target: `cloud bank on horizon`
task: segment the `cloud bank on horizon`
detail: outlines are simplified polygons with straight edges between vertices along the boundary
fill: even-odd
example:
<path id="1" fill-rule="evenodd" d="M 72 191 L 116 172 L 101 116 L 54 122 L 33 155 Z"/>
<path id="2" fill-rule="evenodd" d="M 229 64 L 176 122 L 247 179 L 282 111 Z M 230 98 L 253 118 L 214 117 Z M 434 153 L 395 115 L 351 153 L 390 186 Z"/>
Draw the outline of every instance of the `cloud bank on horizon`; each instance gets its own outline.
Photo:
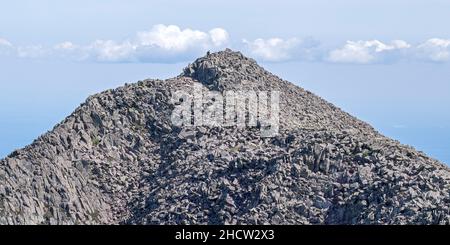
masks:
<path id="1" fill-rule="evenodd" d="M 133 38 L 119 42 L 114 40 L 97 40 L 87 45 L 79 45 L 68 41 L 55 45 L 51 51 L 56 55 L 65 58 L 80 60 L 92 60 L 102 62 L 148 62 L 152 63 L 165 62 L 174 62 L 187 59 L 200 53 L 204 53 L 208 50 L 214 50 L 224 48 L 228 42 L 229 36 L 228 32 L 220 28 L 215 28 L 205 32 L 188 28 L 183 30 L 174 25 L 155 25 L 148 31 L 142 31 L 137 33 Z"/>
<path id="2" fill-rule="evenodd" d="M 304 61 L 360 64 L 389 63 L 404 60 L 412 60 L 437 63 L 450 62 L 450 39 L 438 38 L 431 38 L 421 43 L 413 45 L 403 40 L 393 40 L 389 42 L 384 42 L 377 40 L 349 40 L 339 47 L 329 48 L 323 47 L 320 42 L 311 38 L 300 38 L 296 37 L 285 39 L 276 37 L 265 39 L 260 38 L 253 40 L 244 39 L 239 42 L 232 42 L 229 34 L 224 28 L 215 28 L 208 31 L 195 30 L 188 28 L 182 29 L 175 25 L 164 25 L 160 24 L 153 26 L 150 30 L 138 32 L 134 37 L 122 41 L 110 40 L 96 40 L 86 45 L 82 45 L 67 41 L 55 45 L 51 47 L 35 44 L 24 46 L 17 46 L 5 38 L 0 36 L 0 56 L 16 56 L 20 58 L 58 58 L 79 61 L 110 62 L 174 63 L 189 60 L 203 54 L 207 51 L 214 51 L 230 47 L 240 50 L 259 60 L 269 62 Z"/>

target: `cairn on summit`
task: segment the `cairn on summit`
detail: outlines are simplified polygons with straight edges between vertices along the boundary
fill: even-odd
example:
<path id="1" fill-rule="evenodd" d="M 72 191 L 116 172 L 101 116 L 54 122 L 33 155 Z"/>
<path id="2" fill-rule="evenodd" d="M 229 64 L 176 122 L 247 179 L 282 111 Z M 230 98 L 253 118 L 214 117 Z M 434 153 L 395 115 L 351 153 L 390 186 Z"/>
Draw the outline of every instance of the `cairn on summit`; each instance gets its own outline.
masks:
<path id="1" fill-rule="evenodd" d="M 91 96 L 67 118 L 25 148 L 15 151 L 0 162 L 0 224 L 331 224 L 450 224 L 450 169 L 443 164 L 410 147 L 381 135 L 369 125 L 348 114 L 317 96 L 264 70 L 253 60 L 229 49 L 197 59 L 175 78 L 164 80 L 145 80 Z M 262 137 L 261 123 L 247 127 L 216 125 L 195 125 L 187 127 L 173 124 L 173 112 L 180 102 L 172 96 L 178 91 L 188 91 L 198 85 L 204 92 L 247 91 L 279 91 L 277 133 L 271 137 Z"/>

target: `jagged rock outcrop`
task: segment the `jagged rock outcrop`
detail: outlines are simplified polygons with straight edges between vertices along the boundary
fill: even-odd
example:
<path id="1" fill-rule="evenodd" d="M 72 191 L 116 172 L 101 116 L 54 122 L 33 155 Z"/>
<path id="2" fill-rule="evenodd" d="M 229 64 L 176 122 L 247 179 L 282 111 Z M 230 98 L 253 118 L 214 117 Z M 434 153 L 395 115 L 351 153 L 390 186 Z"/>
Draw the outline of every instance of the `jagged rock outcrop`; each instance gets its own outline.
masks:
<path id="1" fill-rule="evenodd" d="M 26 147 L 12 153 L 0 163 L 0 224 L 450 224 L 450 171 L 446 166 L 413 149 L 378 133 L 369 125 L 355 118 L 317 96 L 271 74 L 238 52 L 226 51 L 209 54 L 190 65 L 177 77 L 166 80 L 145 80 L 92 96 L 61 123 Z M 261 137 L 259 127 L 209 127 L 205 126 L 183 127 L 172 125 L 171 114 L 176 104 L 171 98 L 174 91 L 182 89 L 188 90 L 195 84 L 200 84 L 205 91 L 244 90 L 280 91 L 280 128 L 277 137 Z"/>

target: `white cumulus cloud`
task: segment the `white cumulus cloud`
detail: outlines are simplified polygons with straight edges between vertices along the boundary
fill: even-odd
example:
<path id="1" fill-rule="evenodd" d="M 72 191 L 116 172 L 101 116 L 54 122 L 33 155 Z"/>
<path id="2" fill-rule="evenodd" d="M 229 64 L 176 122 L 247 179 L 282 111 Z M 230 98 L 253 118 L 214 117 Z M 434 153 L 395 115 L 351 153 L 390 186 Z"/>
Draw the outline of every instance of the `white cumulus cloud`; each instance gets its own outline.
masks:
<path id="1" fill-rule="evenodd" d="M 449 39 L 432 38 L 417 46 L 417 54 L 421 59 L 430 60 L 436 62 L 443 62 L 450 61 L 450 39 Z"/>
<path id="2" fill-rule="evenodd" d="M 91 56 L 99 61 L 114 62 L 123 62 L 134 61 L 134 53 L 136 46 L 130 42 L 126 41 L 119 43 L 115 41 L 111 40 L 97 40 L 86 48 Z"/>
<path id="3" fill-rule="evenodd" d="M 140 46 L 144 46 L 155 47 L 169 51 L 177 51 L 179 52 L 188 50 L 190 48 L 200 45 L 208 45 L 209 37 L 207 33 L 197 30 L 186 29 L 182 30 L 177 26 L 173 25 L 166 26 L 164 25 L 155 25 L 150 31 L 142 32 L 137 33 L 137 40 L 136 44 Z"/>
<path id="4" fill-rule="evenodd" d="M 17 50 L 17 56 L 21 58 L 39 58 L 46 57 L 49 53 L 49 52 L 44 46 L 40 45 L 30 45 L 28 46 L 21 46 L 17 47 L 16 52 Z"/>
<path id="5" fill-rule="evenodd" d="M 75 44 L 69 41 L 68 41 L 57 44 L 53 48 L 53 53 L 58 57 L 79 61 L 85 60 L 85 59 L 89 58 L 89 47 L 85 47 L 78 45 Z"/>
<path id="6" fill-rule="evenodd" d="M 377 40 L 373 40 L 365 41 L 362 40 L 358 41 L 349 41 L 341 48 L 330 51 L 327 59 L 328 61 L 340 63 L 356 63 L 365 64 L 375 62 L 384 61 L 390 58 L 397 58 L 404 53 L 400 52 L 408 49 L 412 46 L 406 42 L 402 40 L 397 40 L 391 41 L 388 45 L 382 42 Z"/>
<path id="7" fill-rule="evenodd" d="M 286 39 L 276 38 L 262 39 L 260 38 L 253 41 L 243 40 L 245 47 L 251 55 L 258 59 L 275 62 L 291 60 L 297 59 L 300 60 L 310 60 L 315 59 L 318 44 L 319 43 L 311 39 L 306 39 L 292 38 Z"/>
<path id="8" fill-rule="evenodd" d="M 12 43 L 7 40 L 8 39 L 0 38 L 0 53 L 1 55 L 6 54 L 10 54 L 13 50 L 14 47 L 13 47 Z"/>
<path id="9" fill-rule="evenodd" d="M 388 42 L 373 40 L 348 41 L 340 46 L 335 47 L 323 46 L 316 40 L 312 38 L 282 38 L 274 37 L 265 39 L 261 38 L 251 40 L 243 39 L 239 42 L 232 42 L 228 33 L 225 29 L 219 28 L 204 31 L 187 28 L 181 28 L 175 25 L 160 25 L 152 26 L 149 30 L 139 32 L 124 40 L 98 40 L 85 44 L 78 44 L 71 41 L 67 41 L 51 46 L 35 44 L 19 45 L 13 44 L 5 38 L 0 38 L 0 55 L 3 56 L 33 59 L 53 58 L 66 59 L 76 61 L 115 62 L 170 63 L 190 60 L 203 55 L 208 51 L 215 51 L 222 50 L 232 43 L 234 48 L 242 51 L 247 55 L 260 61 L 273 62 L 297 61 L 316 62 L 348 63 L 355 64 L 391 63 L 397 61 L 412 61 L 441 63 L 450 62 L 450 39 L 434 38 L 413 45 L 403 40 L 395 40 Z"/>
<path id="10" fill-rule="evenodd" d="M 0 46 L 3 46 L 12 47 L 12 44 L 7 40 L 3 38 L 0 38 Z"/>
<path id="11" fill-rule="evenodd" d="M 209 34 L 212 42 L 215 46 L 219 46 L 219 47 L 227 44 L 229 40 L 229 35 L 227 31 L 221 28 L 215 28 L 211 30 L 210 29 Z"/>
<path id="12" fill-rule="evenodd" d="M 71 42 L 64 42 L 55 46 L 54 51 L 58 54 L 65 57 L 80 59 L 91 59 L 102 62 L 171 62 L 182 61 L 193 58 L 204 53 L 209 50 L 223 49 L 229 40 L 229 36 L 226 30 L 219 28 L 212 29 L 208 32 L 193 30 L 188 28 L 184 29 L 174 25 L 155 25 L 148 31 L 138 32 L 135 37 L 123 41 L 107 40 L 97 40 L 90 44 L 83 46 L 74 44 Z"/>
<path id="13" fill-rule="evenodd" d="M 215 28 L 207 32 L 189 29 L 182 29 L 174 25 L 156 25 L 149 31 L 143 32 L 139 32 L 134 40 L 130 43 L 133 47 L 134 58 L 140 61 L 146 61 L 150 62 L 157 61 L 174 61 L 190 59 L 202 54 L 209 50 L 217 50 L 225 47 L 229 41 L 229 35 L 227 31 L 221 28 Z"/>

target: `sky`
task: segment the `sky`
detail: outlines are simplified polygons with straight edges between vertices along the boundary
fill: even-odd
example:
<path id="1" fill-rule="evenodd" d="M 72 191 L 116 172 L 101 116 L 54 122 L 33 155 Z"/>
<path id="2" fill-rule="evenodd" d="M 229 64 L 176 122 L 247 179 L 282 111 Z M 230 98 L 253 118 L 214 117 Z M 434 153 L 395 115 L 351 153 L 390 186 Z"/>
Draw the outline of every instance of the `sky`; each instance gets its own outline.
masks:
<path id="1" fill-rule="evenodd" d="M 139 1 L 98 0 L 94 1 L 17 0 L 0 2 L 0 158 L 16 149 L 23 147 L 61 121 L 91 94 L 147 78 L 168 78 L 178 75 L 187 64 L 208 51 L 216 51 L 229 47 L 255 59 L 264 67 L 279 76 L 311 91 L 372 125 L 381 133 L 412 146 L 446 163 L 450 163 L 450 30 L 450 1 L 438 0 L 393 0 L 285 1 L 201 1 L 197 0 Z"/>

